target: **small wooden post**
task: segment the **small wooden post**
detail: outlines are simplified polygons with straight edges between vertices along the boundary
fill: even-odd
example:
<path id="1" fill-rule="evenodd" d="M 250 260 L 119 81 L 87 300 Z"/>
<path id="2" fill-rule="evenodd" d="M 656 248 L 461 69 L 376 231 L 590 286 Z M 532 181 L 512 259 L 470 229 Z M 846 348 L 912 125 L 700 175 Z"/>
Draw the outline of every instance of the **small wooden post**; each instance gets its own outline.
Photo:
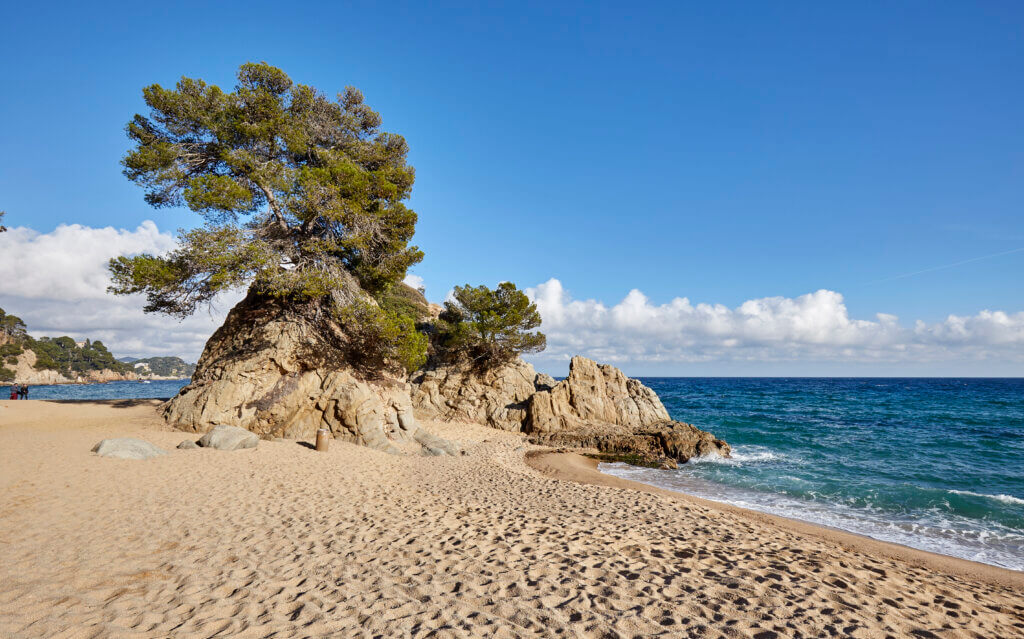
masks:
<path id="1" fill-rule="evenodd" d="M 326 452 L 328 449 L 330 434 L 327 429 L 318 429 L 316 436 L 316 450 L 320 452 Z"/>

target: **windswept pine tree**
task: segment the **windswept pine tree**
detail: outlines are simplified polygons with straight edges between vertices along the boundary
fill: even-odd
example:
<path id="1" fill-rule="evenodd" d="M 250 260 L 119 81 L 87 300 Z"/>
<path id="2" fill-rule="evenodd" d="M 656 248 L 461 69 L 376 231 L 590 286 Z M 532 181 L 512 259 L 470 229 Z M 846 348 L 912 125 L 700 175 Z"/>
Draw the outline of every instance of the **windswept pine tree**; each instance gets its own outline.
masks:
<path id="1" fill-rule="evenodd" d="M 134 116 L 126 131 L 135 146 L 123 159 L 125 176 L 145 189 L 145 201 L 156 207 L 185 206 L 203 216 L 204 226 L 181 233 L 179 247 L 166 256 L 143 255 L 117 258 L 111 262 L 115 294 L 145 293 L 149 310 L 184 317 L 225 290 L 249 287 L 254 293 L 295 304 L 348 292 L 336 301 L 349 303 L 356 285 L 367 293 L 380 294 L 402 280 L 408 267 L 422 260 L 423 253 L 411 244 L 417 215 L 404 204 L 411 192 L 416 172 L 407 162 L 408 145 L 402 136 L 381 130 L 381 116 L 366 105 L 360 91 L 349 86 L 333 100 L 313 87 L 294 83 L 284 72 L 265 63 L 241 66 L 233 93 L 198 79 L 182 78 L 172 90 L 153 84 L 142 91 L 151 114 Z"/>
<path id="2" fill-rule="evenodd" d="M 407 437 L 436 448 L 445 446 L 416 427 L 407 395 L 393 390 L 426 359 L 427 338 L 415 327 L 427 302 L 408 304 L 409 296 L 423 298 L 401 283 L 409 267 L 422 259 L 423 253 L 411 243 L 418 216 L 406 206 L 415 178 L 404 137 L 383 130 L 381 118 L 352 86 L 332 98 L 313 87 L 295 83 L 281 70 L 264 63 L 241 65 L 233 92 L 197 79 L 182 78 L 172 90 L 154 84 L 142 90 L 150 114 L 135 116 L 126 128 L 133 147 L 123 159 L 124 175 L 144 189 L 146 201 L 156 207 L 185 206 L 203 216 L 203 226 L 180 233 L 178 248 L 165 255 L 144 254 L 110 260 L 113 294 L 145 294 L 146 310 L 185 318 L 224 292 L 244 288 L 249 292 L 207 344 L 191 383 L 167 406 L 166 418 L 181 427 L 202 431 L 215 423 L 237 424 L 266 436 L 310 436 L 318 427 L 328 427 L 335 435 L 388 450 L 394 437 Z"/>

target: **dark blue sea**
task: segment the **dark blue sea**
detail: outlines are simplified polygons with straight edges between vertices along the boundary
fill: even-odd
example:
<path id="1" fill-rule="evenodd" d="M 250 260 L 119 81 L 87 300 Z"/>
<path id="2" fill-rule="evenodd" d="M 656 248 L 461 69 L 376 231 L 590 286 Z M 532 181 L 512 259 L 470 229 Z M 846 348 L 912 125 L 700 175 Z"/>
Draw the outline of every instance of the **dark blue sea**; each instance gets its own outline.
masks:
<path id="1" fill-rule="evenodd" d="M 145 398 L 170 398 L 177 394 L 181 387 L 188 383 L 188 378 L 178 380 L 148 381 L 127 381 L 93 384 L 41 385 L 30 387 L 29 400 L 60 399 L 71 400 Z M 9 387 L 0 383 L 0 398 L 6 399 L 9 395 Z"/>
<path id="2" fill-rule="evenodd" d="M 1024 571 L 1024 379 L 649 378 L 641 380 L 657 392 L 673 418 L 709 430 L 733 445 L 733 459 L 714 457 L 694 460 L 673 471 L 654 470 L 615 464 L 601 464 L 604 472 L 717 501 L 833 527 L 908 546 Z"/>

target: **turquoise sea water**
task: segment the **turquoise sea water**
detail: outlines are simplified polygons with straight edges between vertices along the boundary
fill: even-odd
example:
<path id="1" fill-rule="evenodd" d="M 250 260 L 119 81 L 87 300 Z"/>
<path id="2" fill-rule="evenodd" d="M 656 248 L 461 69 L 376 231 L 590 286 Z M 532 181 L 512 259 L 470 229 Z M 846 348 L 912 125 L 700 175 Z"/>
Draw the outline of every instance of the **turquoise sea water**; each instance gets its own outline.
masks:
<path id="1" fill-rule="evenodd" d="M 709 458 L 694 460 L 671 472 L 615 464 L 601 464 L 604 472 L 714 500 L 841 529 L 926 550 L 1024 571 L 1024 379 L 802 379 L 648 378 L 642 380 L 657 392 L 674 419 L 690 422 L 727 440 L 734 449 L 733 459 Z"/>
<path id="2" fill-rule="evenodd" d="M 60 399 L 75 400 L 145 398 L 170 398 L 177 394 L 181 387 L 188 383 L 188 379 L 175 380 L 149 381 L 126 381 L 95 384 L 39 385 L 30 387 L 29 400 Z M 0 383 L 0 399 L 7 399 L 9 395 L 9 386 Z"/>

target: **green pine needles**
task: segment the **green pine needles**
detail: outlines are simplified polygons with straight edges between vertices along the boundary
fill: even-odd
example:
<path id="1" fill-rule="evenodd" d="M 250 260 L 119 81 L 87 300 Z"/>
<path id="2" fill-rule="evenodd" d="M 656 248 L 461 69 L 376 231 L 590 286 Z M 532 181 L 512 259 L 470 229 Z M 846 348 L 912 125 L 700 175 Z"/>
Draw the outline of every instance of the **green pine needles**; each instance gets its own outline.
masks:
<path id="1" fill-rule="evenodd" d="M 535 304 L 511 282 L 503 282 L 494 291 L 485 286 L 472 287 L 468 285 L 455 287 L 452 298 L 447 301 L 437 323 L 437 349 L 442 358 L 451 361 L 466 361 L 475 366 L 486 368 L 506 363 L 522 353 L 540 352 L 546 347 L 546 335 L 533 331 L 541 325 L 541 318 Z"/>
<path id="2" fill-rule="evenodd" d="M 262 295 L 311 300 L 351 286 L 353 278 L 362 289 L 375 294 L 402 280 L 408 267 L 422 260 L 423 253 L 410 244 L 417 216 L 402 203 L 410 195 L 416 173 L 406 162 L 408 147 L 403 137 L 380 130 L 381 117 L 364 103 L 362 94 L 351 86 L 333 100 L 311 87 L 294 83 L 283 71 L 269 65 L 248 63 L 239 68 L 235 90 L 229 93 L 198 79 L 182 78 L 173 91 L 154 84 L 142 90 L 151 115 L 136 115 L 126 130 L 135 147 L 123 158 L 124 175 L 145 189 L 147 202 L 156 207 L 184 205 L 204 217 L 204 226 L 179 234 L 180 246 L 166 256 L 141 255 L 110 260 L 114 294 L 144 293 L 148 300 L 146 310 L 185 318 L 224 290 L 250 286 Z"/>
<path id="3" fill-rule="evenodd" d="M 150 115 L 136 115 L 126 128 L 134 146 L 123 159 L 124 175 L 144 189 L 146 201 L 154 207 L 185 206 L 203 216 L 203 226 L 179 233 L 179 246 L 166 255 L 145 254 L 111 259 L 112 294 L 145 294 L 145 310 L 185 318 L 224 291 L 247 287 L 254 296 L 272 299 L 319 322 L 342 326 L 343 353 L 350 364 L 369 373 L 422 367 L 427 358 L 429 332 L 437 336 L 437 349 L 452 359 L 466 358 L 481 366 L 502 363 L 521 353 L 543 350 L 545 342 L 536 308 L 513 284 L 503 283 L 498 289 L 459 287 L 434 330 L 429 327 L 429 306 L 421 294 L 401 283 L 408 268 L 424 256 L 411 242 L 418 216 L 403 203 L 410 195 L 416 173 L 406 160 L 408 148 L 403 136 L 381 131 L 381 117 L 364 103 L 362 93 L 350 86 L 333 100 L 312 87 L 294 83 L 283 71 L 264 63 L 240 66 L 234 91 L 228 92 L 198 79 L 182 78 L 173 90 L 153 85 L 142 90 Z"/>

